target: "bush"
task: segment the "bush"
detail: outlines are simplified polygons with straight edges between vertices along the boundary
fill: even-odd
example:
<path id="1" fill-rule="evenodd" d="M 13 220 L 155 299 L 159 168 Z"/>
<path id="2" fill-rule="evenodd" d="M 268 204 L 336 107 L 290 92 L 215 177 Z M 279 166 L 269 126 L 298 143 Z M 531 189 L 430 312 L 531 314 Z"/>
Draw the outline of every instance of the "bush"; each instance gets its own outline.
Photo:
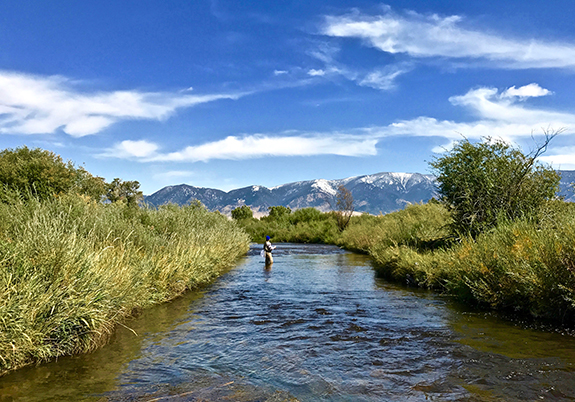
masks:
<path id="1" fill-rule="evenodd" d="M 7 149 L 0 152 L 0 183 L 4 186 L 0 190 L 3 194 L 2 199 L 11 198 L 7 193 L 14 192 L 27 199 L 34 197 L 44 200 L 62 194 L 72 192 L 89 196 L 99 201 L 105 192 L 105 184 L 102 178 L 93 176 L 82 168 L 77 168 L 70 162 L 64 162 L 61 157 L 47 150 L 35 149 L 29 149 L 25 146 L 14 150 Z"/>
<path id="2" fill-rule="evenodd" d="M 245 205 L 240 206 L 242 207 L 238 207 L 232 210 L 231 213 L 232 219 L 237 220 L 239 220 L 253 218 L 253 213 L 249 206 Z"/>
<path id="3" fill-rule="evenodd" d="M 442 201 L 453 214 L 453 229 L 455 233 L 468 234 L 474 237 L 480 233 L 496 226 L 499 220 L 512 220 L 520 218 L 534 218 L 545 201 L 554 197 L 558 188 L 560 177 L 553 169 L 536 163 L 536 159 L 544 150 L 552 136 L 548 136 L 544 146 L 540 147 L 533 156 L 526 156 L 519 150 L 500 140 L 486 139 L 479 143 L 473 144 L 467 140 L 457 143 L 451 151 L 444 156 L 436 159 L 430 165 L 436 171 Z"/>
<path id="4" fill-rule="evenodd" d="M 500 221 L 497 227 L 488 232 L 480 234 L 476 238 L 464 237 L 460 243 L 450 247 L 427 252 L 404 246 L 386 246 L 381 243 L 371 248 L 371 254 L 376 262 L 378 271 L 382 276 L 419 286 L 442 290 L 466 302 L 565 325 L 572 326 L 575 318 L 575 206 L 560 202 L 554 202 L 546 207 L 545 219 L 537 225 L 531 220 Z"/>

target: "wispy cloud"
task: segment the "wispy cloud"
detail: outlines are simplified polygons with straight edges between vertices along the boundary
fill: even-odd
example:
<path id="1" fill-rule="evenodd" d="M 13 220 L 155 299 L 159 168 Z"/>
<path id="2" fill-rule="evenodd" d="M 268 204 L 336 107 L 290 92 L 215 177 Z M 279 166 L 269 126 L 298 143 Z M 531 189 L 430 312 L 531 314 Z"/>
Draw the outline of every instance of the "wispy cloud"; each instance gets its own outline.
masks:
<path id="1" fill-rule="evenodd" d="M 307 74 L 311 76 L 324 76 L 326 73 L 326 71 L 321 69 L 310 69 Z"/>
<path id="2" fill-rule="evenodd" d="M 358 156 L 375 155 L 377 139 L 347 134 L 328 133 L 330 135 L 301 133 L 301 135 L 276 136 L 264 135 L 230 136 L 224 139 L 195 146 L 189 146 L 180 151 L 165 153 L 158 152 L 159 146 L 146 140 L 136 141 L 123 141 L 105 152 L 100 156 L 132 159 L 148 162 L 205 162 L 216 159 L 240 160 L 267 157 L 309 156 L 324 155 Z"/>
<path id="3" fill-rule="evenodd" d="M 554 42 L 524 38 L 508 38 L 503 36 L 465 27 L 463 17 L 455 16 L 441 17 L 437 15 L 426 16 L 413 12 L 399 15 L 389 10 L 385 14 L 376 16 L 363 14 L 357 11 L 344 16 L 326 16 L 320 32 L 326 36 L 359 38 L 370 46 L 391 54 L 406 54 L 415 58 L 423 58 L 438 57 L 452 59 L 482 59 L 503 68 L 525 69 L 530 68 L 575 68 L 575 42 Z"/>
<path id="4" fill-rule="evenodd" d="M 337 56 L 339 52 L 340 48 L 324 43 L 318 43 L 316 48 L 308 53 L 309 55 L 323 63 L 323 68 L 308 69 L 307 74 L 313 77 L 324 77 L 328 79 L 335 77 L 342 77 L 361 86 L 387 91 L 396 88 L 396 79 L 414 68 L 408 63 L 399 63 L 391 64 L 374 68 L 364 68 L 362 69 L 352 68 L 338 61 Z"/>
<path id="5" fill-rule="evenodd" d="M 552 94 L 548 89 L 542 88 L 536 83 L 534 83 L 518 88 L 513 86 L 504 91 L 501 95 L 502 98 L 509 98 L 518 97 L 524 99 L 531 97 L 537 97 L 546 96 Z"/>
<path id="6" fill-rule="evenodd" d="M 400 65 L 390 65 L 380 69 L 375 70 L 369 73 L 358 81 L 359 85 L 373 88 L 381 90 L 389 90 L 395 88 L 396 84 L 396 78 L 405 73 L 411 70 L 411 68 L 405 64 Z"/>
<path id="7" fill-rule="evenodd" d="M 575 146 L 571 146 L 567 147 L 560 147 L 553 149 L 551 149 L 549 153 L 544 155 L 539 158 L 543 162 L 551 164 L 557 169 L 575 169 Z"/>
<path id="8" fill-rule="evenodd" d="M 563 135 L 573 136 L 575 132 L 575 114 L 563 112 L 529 108 L 525 101 L 532 97 L 552 94 L 551 92 L 534 83 L 519 88 L 513 87 L 502 90 L 487 87 L 475 88 L 460 96 L 454 96 L 449 99 L 454 106 L 463 107 L 477 118 L 473 121 L 460 122 L 421 116 L 414 119 L 397 121 L 385 126 L 365 127 L 342 131 L 311 133 L 293 131 L 277 135 L 271 134 L 262 134 L 238 136 L 230 136 L 221 140 L 187 147 L 177 152 L 162 152 L 159 145 L 145 140 L 119 142 L 102 156 L 125 158 L 146 162 L 205 162 L 216 159 L 238 160 L 271 157 L 338 155 L 358 157 L 377 155 L 376 144 L 384 138 L 396 136 L 425 137 L 445 138 L 445 149 L 464 136 L 469 139 L 477 139 L 489 136 L 513 142 L 530 137 L 545 129 L 564 129 Z M 560 150 L 551 150 L 544 160 L 565 165 L 575 155 L 574 147 Z M 443 147 L 436 147 L 433 152 L 441 152 Z"/>
<path id="9" fill-rule="evenodd" d="M 131 140 L 125 140 L 115 144 L 112 148 L 110 148 L 99 156 L 112 157 L 124 159 L 147 158 L 155 156 L 159 148 L 157 144 L 144 140 L 133 141 Z"/>
<path id="10" fill-rule="evenodd" d="M 187 95 L 182 93 L 126 91 L 98 92 L 89 93 L 78 90 L 70 80 L 62 77 L 45 77 L 4 71 L 0 71 L 0 133 L 15 134 L 39 134 L 52 133 L 59 129 L 72 136 L 79 137 L 97 133 L 119 121 L 140 119 L 147 120 L 159 120 L 166 119 L 178 109 L 190 107 L 203 103 L 224 99 L 237 99 L 246 94 L 223 94 Z"/>

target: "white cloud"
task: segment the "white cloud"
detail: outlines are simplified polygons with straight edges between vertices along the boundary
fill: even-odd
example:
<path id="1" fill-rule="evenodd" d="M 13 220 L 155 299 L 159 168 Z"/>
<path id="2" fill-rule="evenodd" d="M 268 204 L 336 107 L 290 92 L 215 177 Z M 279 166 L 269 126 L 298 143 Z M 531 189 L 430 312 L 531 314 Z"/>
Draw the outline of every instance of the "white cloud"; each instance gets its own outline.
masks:
<path id="1" fill-rule="evenodd" d="M 395 81 L 397 77 L 411 70 L 405 66 L 392 65 L 384 68 L 373 71 L 369 73 L 364 77 L 358 80 L 359 85 L 364 86 L 370 87 L 381 90 L 389 90 L 395 88 Z"/>
<path id="2" fill-rule="evenodd" d="M 431 117 L 421 116 L 414 119 L 397 121 L 385 126 L 364 127 L 342 131 L 310 133 L 292 131 L 278 135 L 268 134 L 261 134 L 241 136 L 230 136 L 221 140 L 188 147 L 176 152 L 160 153 L 158 145 L 145 141 L 123 141 L 107 152 L 104 156 L 135 159 L 145 162 L 194 162 L 221 159 L 235 160 L 268 157 L 308 156 L 325 155 L 338 155 L 359 157 L 377 155 L 376 144 L 384 138 L 395 136 L 426 137 L 436 137 L 445 139 L 446 145 L 434 148 L 432 152 L 441 152 L 452 147 L 453 143 L 463 138 L 478 139 L 485 137 L 499 138 L 505 141 L 512 142 L 531 137 L 535 134 L 542 134 L 542 130 L 564 130 L 561 135 L 575 135 L 575 114 L 570 113 L 529 108 L 523 103 L 519 103 L 522 94 L 533 95 L 550 91 L 531 83 L 530 89 L 517 88 L 518 95 L 503 96 L 509 89 L 501 92 L 497 89 L 484 87 L 472 89 L 463 95 L 450 97 L 450 101 L 455 106 L 463 106 L 478 117 L 474 121 L 464 122 L 441 120 Z M 573 167 L 575 152 L 573 148 L 555 150 L 551 147 L 548 155 L 542 160 Z"/>
<path id="3" fill-rule="evenodd" d="M 465 106 L 484 119 L 493 120 L 502 123 L 509 123 L 540 127 L 549 125 L 562 127 L 575 126 L 574 114 L 568 113 L 544 110 L 532 109 L 516 103 L 516 97 L 500 96 L 497 89 L 484 87 L 468 91 L 465 95 L 459 96 L 454 96 L 449 99 L 452 104 L 456 105 Z M 538 91 L 541 93 L 548 90 L 541 88 L 537 85 Z"/>
<path id="4" fill-rule="evenodd" d="M 215 159 L 222 159 L 235 160 L 268 157 L 306 156 L 325 155 L 360 156 L 375 155 L 377 139 L 369 137 L 346 134 L 329 133 L 329 135 L 315 134 L 308 134 L 284 136 L 254 135 L 240 137 L 236 136 L 230 136 L 224 139 L 195 146 L 189 146 L 180 151 L 168 153 L 157 153 L 159 147 L 155 144 L 144 140 L 140 141 L 122 141 L 101 155 L 105 157 L 136 159 L 146 162 L 197 162 L 201 161 L 205 162 Z"/>
<path id="5" fill-rule="evenodd" d="M 310 69 L 307 74 L 311 76 L 322 76 L 326 75 L 326 71 L 321 69 Z"/>
<path id="6" fill-rule="evenodd" d="M 237 99 L 244 94 L 186 95 L 171 93 L 159 93 L 132 91 L 120 91 L 85 93 L 74 89 L 70 81 L 62 77 L 43 77 L 4 71 L 0 71 L 0 133 L 15 134 L 39 134 L 52 133 L 61 128 L 67 134 L 77 137 L 98 133 L 116 122 L 132 119 L 161 120 L 167 118 L 179 108 L 191 107 L 198 104 L 224 99 Z"/>
<path id="7" fill-rule="evenodd" d="M 129 159 L 140 158 L 148 158 L 156 154 L 156 151 L 160 148 L 157 144 L 144 140 L 134 141 L 130 140 L 126 140 L 114 145 L 114 147 L 108 150 L 103 154 L 101 156 L 113 157 Z"/>
<path id="8" fill-rule="evenodd" d="M 575 43 L 546 42 L 541 40 L 504 38 L 503 36 L 466 28 L 462 26 L 463 19 L 459 16 L 440 17 L 436 15 L 425 16 L 412 12 L 402 16 L 389 12 L 382 15 L 370 16 L 355 12 L 344 16 L 327 16 L 321 30 L 322 34 L 334 37 L 349 37 L 362 39 L 369 45 L 382 51 L 393 54 L 403 53 L 418 58 L 435 57 L 465 59 L 482 59 L 492 62 L 501 67 L 522 69 L 527 68 L 575 68 Z"/>
<path id="9" fill-rule="evenodd" d="M 539 158 L 542 162 L 551 164 L 554 168 L 559 169 L 575 169 L 575 146 L 568 147 L 561 147 L 554 149 L 552 149 L 552 153 L 549 155 L 544 155 Z"/>
<path id="10" fill-rule="evenodd" d="M 513 86 L 504 91 L 501 95 L 502 98 L 507 98 L 518 97 L 524 99 L 531 97 L 537 97 L 546 96 L 552 94 L 552 92 L 546 89 L 542 88 L 536 83 L 534 83 L 518 88 Z"/>
<path id="11" fill-rule="evenodd" d="M 222 140 L 195 146 L 190 146 L 181 151 L 160 155 L 152 159 L 156 161 L 187 161 L 191 162 L 206 161 L 213 159 L 243 159 L 258 158 L 268 156 L 293 156 L 332 155 L 357 156 L 376 155 L 375 147 L 377 140 L 373 139 L 359 138 L 349 135 L 317 136 L 281 136 L 275 137 L 263 135 L 252 135 L 242 137 L 230 136 Z"/>
<path id="12" fill-rule="evenodd" d="M 288 71 L 284 70 L 274 70 L 274 75 L 276 76 L 288 74 Z"/>

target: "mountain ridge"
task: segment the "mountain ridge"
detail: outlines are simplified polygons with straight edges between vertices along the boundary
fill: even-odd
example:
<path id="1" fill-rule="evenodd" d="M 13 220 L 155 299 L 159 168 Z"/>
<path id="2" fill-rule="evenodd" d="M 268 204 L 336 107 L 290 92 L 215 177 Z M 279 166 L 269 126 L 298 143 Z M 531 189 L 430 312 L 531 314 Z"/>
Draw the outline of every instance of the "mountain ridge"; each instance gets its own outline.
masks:
<path id="1" fill-rule="evenodd" d="M 247 204 L 256 215 L 266 214 L 269 207 L 281 205 L 295 210 L 312 206 L 322 211 L 330 210 L 335 203 L 335 196 L 339 185 L 345 186 L 352 194 L 356 211 L 374 214 L 384 214 L 404 208 L 406 205 L 419 202 L 426 202 L 433 197 L 437 197 L 436 181 L 434 175 L 416 173 L 382 172 L 373 174 L 332 180 L 318 179 L 294 182 L 268 188 L 260 185 L 253 185 L 226 192 L 218 189 L 197 187 L 186 184 L 167 186 L 150 195 L 144 197 L 145 202 L 154 206 L 170 203 L 184 205 L 194 200 L 200 201 L 207 209 L 229 215 L 233 209 Z M 569 184 L 575 182 L 575 171 L 559 171 L 561 178 L 559 194 L 569 201 L 575 201 L 575 194 L 569 190 Z"/>

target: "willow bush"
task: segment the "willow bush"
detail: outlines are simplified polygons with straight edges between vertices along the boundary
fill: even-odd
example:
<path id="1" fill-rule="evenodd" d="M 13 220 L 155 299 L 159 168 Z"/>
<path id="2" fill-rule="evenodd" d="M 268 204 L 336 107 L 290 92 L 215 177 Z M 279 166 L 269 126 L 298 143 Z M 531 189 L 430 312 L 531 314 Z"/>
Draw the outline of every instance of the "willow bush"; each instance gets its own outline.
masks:
<path id="1" fill-rule="evenodd" d="M 128 316 L 145 307 L 170 300 L 185 291 L 209 283 L 249 249 L 249 237 L 237 225 L 218 213 L 211 213 L 198 204 L 181 207 L 170 205 L 154 209 L 128 207 L 123 201 L 105 205 L 94 201 L 89 197 L 69 194 L 42 201 L 32 198 L 25 201 L 14 195 L 8 202 L 0 203 L 0 374 L 30 363 L 47 361 L 59 356 L 89 351 L 105 343 L 115 326 Z"/>

